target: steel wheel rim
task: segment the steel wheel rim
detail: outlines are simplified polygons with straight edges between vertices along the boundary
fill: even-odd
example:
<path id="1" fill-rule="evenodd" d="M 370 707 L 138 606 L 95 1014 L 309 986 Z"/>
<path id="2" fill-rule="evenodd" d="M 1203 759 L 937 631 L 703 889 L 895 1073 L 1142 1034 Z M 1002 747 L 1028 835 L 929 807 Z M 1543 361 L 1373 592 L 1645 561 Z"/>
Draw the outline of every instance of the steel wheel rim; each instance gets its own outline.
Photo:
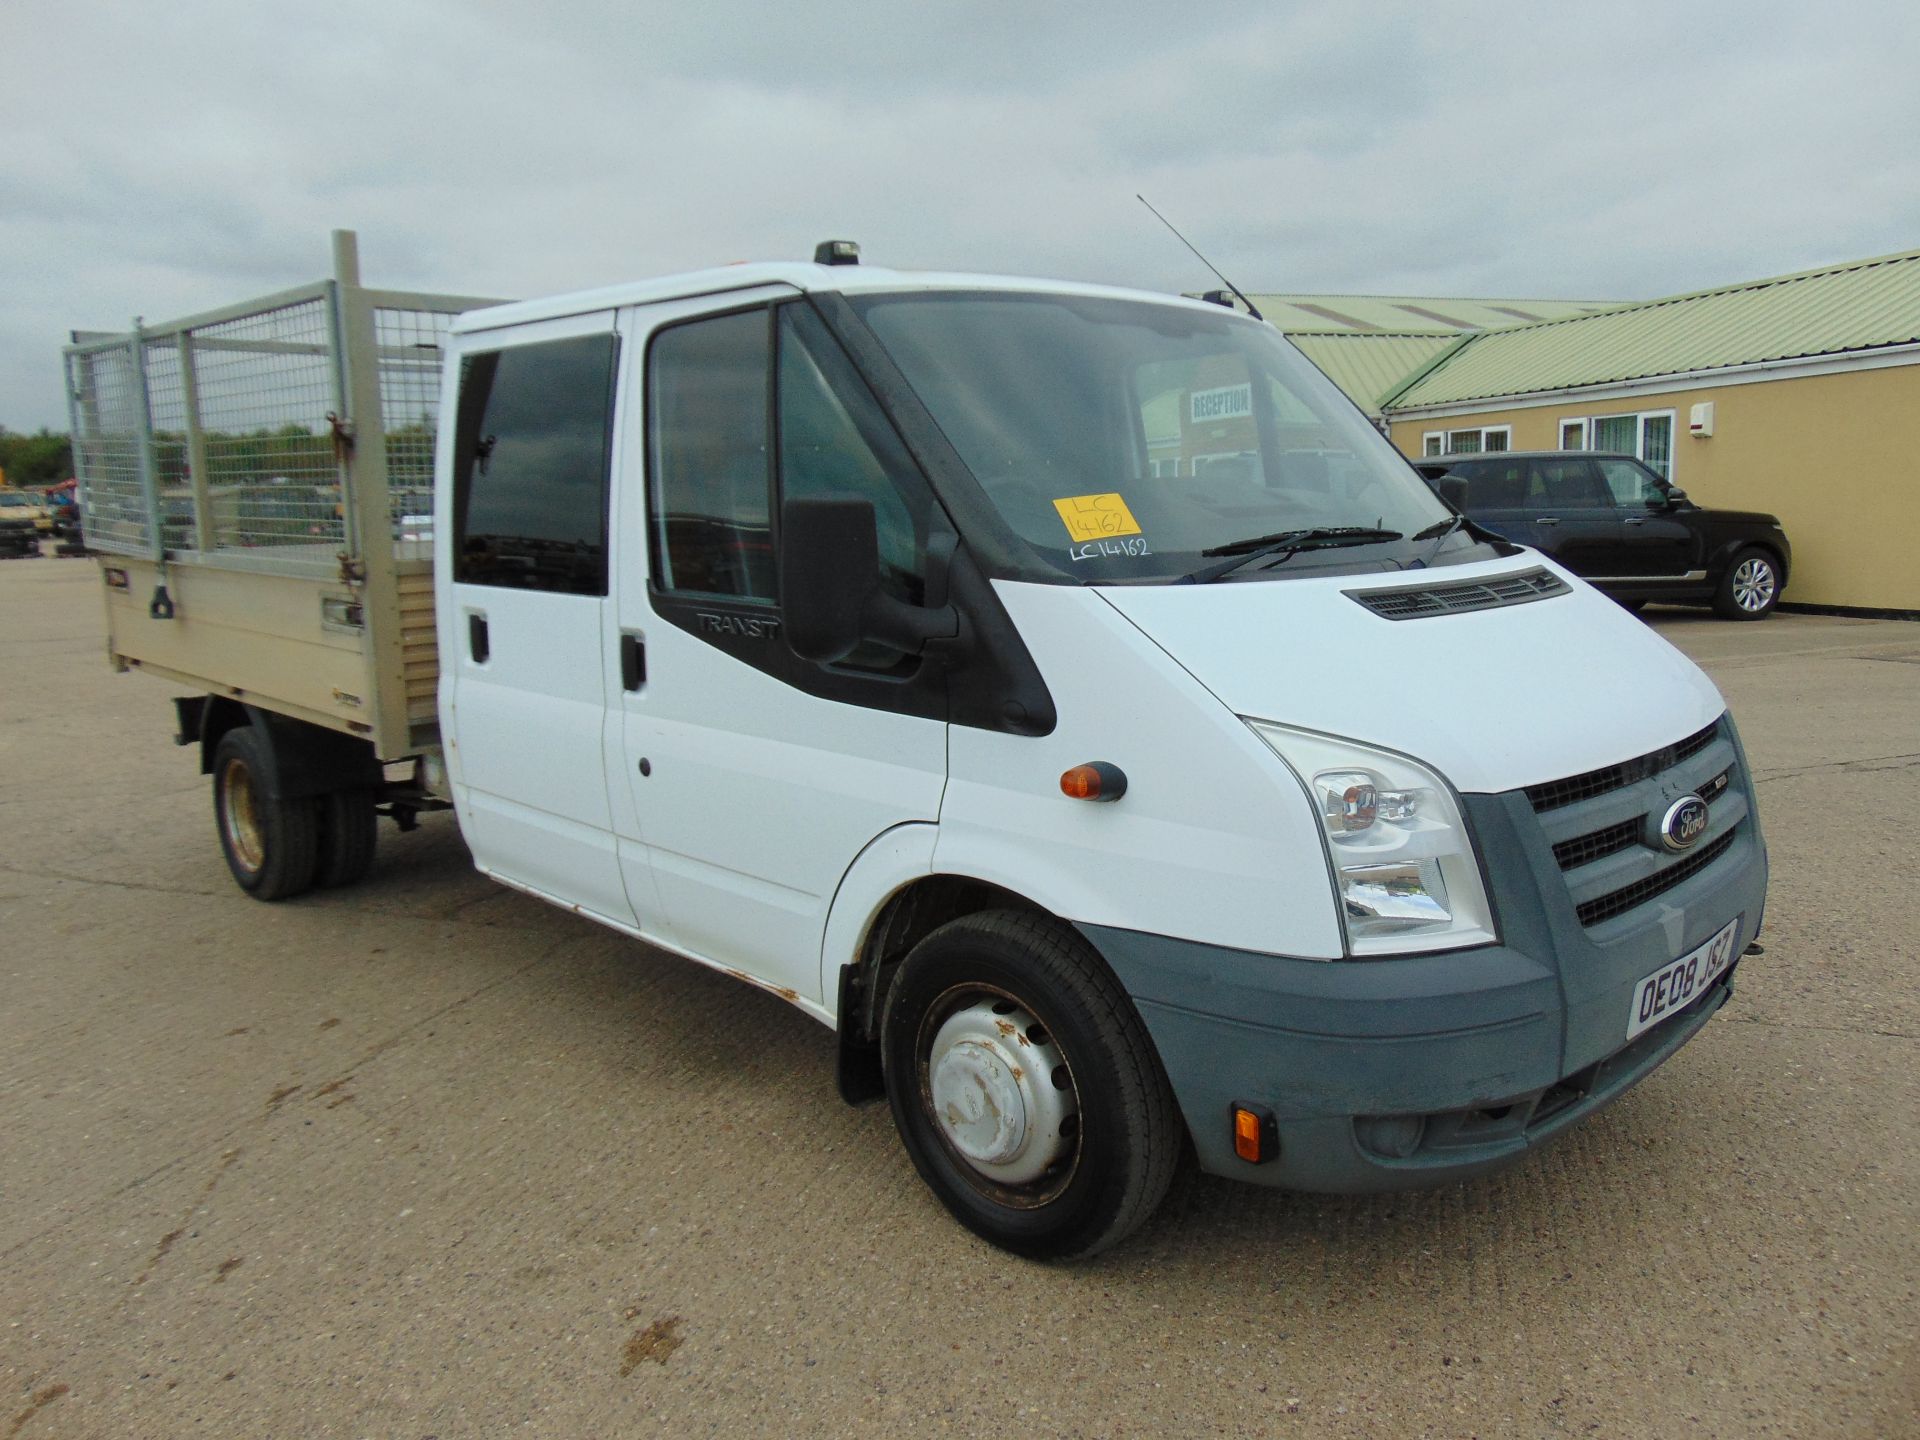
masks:
<path id="1" fill-rule="evenodd" d="M 222 825 L 232 853 L 239 864 L 250 873 L 258 871 L 264 863 L 266 846 L 259 814 L 258 799 L 250 770 L 240 759 L 230 759 L 222 774 Z"/>
<path id="2" fill-rule="evenodd" d="M 1079 1095 L 1068 1059 L 1034 1010 L 1011 993 L 989 986 L 971 985 L 950 989 L 925 1011 L 916 1038 L 915 1061 L 921 1110 L 961 1176 L 985 1197 L 1012 1208 L 1035 1209 L 1059 1197 L 1077 1172 L 1082 1146 Z M 1018 1108 L 1016 1116 L 995 1115 L 994 1106 Z"/>
<path id="3" fill-rule="evenodd" d="M 1771 566 L 1764 560 L 1750 557 L 1735 568 L 1732 584 L 1733 597 L 1737 607 L 1749 612 L 1765 609 L 1772 602 L 1775 592 L 1775 581 Z"/>

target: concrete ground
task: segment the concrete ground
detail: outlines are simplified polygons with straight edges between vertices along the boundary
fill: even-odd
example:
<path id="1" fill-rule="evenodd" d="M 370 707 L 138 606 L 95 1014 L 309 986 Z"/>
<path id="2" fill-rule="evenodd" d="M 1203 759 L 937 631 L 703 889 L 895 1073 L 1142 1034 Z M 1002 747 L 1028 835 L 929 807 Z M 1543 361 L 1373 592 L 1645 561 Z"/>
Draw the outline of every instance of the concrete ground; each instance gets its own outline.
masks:
<path id="1" fill-rule="evenodd" d="M 898 1435 L 1912 1436 L 1920 1432 L 1920 970 L 1915 814 L 1920 814 L 1920 625 L 1783 615 L 1756 627 L 1655 610 L 1652 625 L 1707 666 L 1734 705 L 1755 765 L 1775 866 L 1764 957 L 1744 963 L 1735 1000 L 1683 1053 L 1610 1111 L 1502 1177 L 1431 1193 L 1359 1200 L 1288 1196 L 1186 1173 L 1151 1227 L 1118 1251 L 1073 1269 L 1010 1260 L 953 1225 L 913 1175 L 883 1108 L 849 1110 L 835 1098 L 828 1032 L 776 999 L 477 878 L 449 817 L 383 842 L 368 884 L 273 907 L 244 898 L 226 876 L 192 755 L 171 747 L 167 685 L 105 668 L 94 567 L 46 557 L 0 564 L 0 1440 L 95 1436 Z"/>

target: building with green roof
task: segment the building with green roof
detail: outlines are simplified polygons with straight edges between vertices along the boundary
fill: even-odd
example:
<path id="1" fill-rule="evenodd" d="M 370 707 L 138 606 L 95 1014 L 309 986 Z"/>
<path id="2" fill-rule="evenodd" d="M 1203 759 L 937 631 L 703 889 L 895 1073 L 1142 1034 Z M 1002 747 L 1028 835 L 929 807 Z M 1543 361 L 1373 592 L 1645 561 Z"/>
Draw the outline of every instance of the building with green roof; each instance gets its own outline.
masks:
<path id="1" fill-rule="evenodd" d="M 1437 358 L 1464 334 L 1487 328 L 1568 318 L 1614 308 L 1621 302 L 1604 300 L 1520 299 L 1314 294 L 1254 294 L 1249 296 L 1264 318 L 1278 328 L 1372 418 L 1381 419 L 1380 399 L 1398 388 L 1407 376 Z"/>
<path id="2" fill-rule="evenodd" d="M 1788 602 L 1920 612 L 1920 485 L 1920 250 L 1585 313 L 1464 333 L 1414 362 L 1378 399 L 1396 444 L 1412 457 L 1484 449 L 1596 449 L 1635 454 L 1706 506 L 1773 512 L 1781 518 L 1795 550 Z"/>

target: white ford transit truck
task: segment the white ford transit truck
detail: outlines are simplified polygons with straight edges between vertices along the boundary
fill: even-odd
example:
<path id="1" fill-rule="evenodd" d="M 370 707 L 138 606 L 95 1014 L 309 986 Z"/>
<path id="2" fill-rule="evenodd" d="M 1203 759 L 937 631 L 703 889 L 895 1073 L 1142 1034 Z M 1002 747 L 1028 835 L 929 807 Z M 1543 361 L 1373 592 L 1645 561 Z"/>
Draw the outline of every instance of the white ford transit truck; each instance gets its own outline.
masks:
<path id="1" fill-rule="evenodd" d="M 1346 1193 L 1454 1181 L 1509 1163 L 1614 1099 L 1683 1046 L 1723 1003 L 1761 924 L 1767 865 L 1747 762 L 1721 695 L 1689 661 L 1587 584 L 1452 514 L 1346 399 L 1272 328 L 1212 304 L 1085 285 L 885 271 L 830 243 L 809 263 L 744 265 L 514 305 L 365 289 L 344 231 L 332 280 L 129 335 L 77 334 L 66 355 L 88 539 L 100 554 L 113 660 L 182 685 L 176 735 L 211 777 L 219 839 L 238 885 L 262 900 L 355 881 L 372 862 L 376 821 L 451 807 L 481 872 L 648 943 L 770 990 L 836 1031 L 844 1097 L 887 1100 L 911 1161 L 954 1217 L 994 1243 L 1033 1257 L 1079 1257 L 1118 1241 L 1149 1217 L 1188 1146 L 1207 1171 L 1267 1185 Z"/>

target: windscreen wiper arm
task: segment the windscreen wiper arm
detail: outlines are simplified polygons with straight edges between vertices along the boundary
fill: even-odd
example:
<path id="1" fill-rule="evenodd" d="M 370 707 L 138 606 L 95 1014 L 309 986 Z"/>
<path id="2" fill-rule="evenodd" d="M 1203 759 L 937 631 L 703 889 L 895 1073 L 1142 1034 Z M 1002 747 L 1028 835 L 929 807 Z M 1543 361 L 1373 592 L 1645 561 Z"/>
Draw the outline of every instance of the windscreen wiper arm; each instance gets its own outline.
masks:
<path id="1" fill-rule="evenodd" d="M 1413 562 L 1408 568 L 1427 568 L 1450 536 L 1467 523 L 1467 515 L 1457 512 L 1446 519 L 1424 528 L 1411 537 L 1415 542 L 1432 538 L 1435 542 L 1432 547 Z"/>
<path id="2" fill-rule="evenodd" d="M 1225 560 L 1186 575 L 1179 583 L 1210 583 L 1256 560 L 1272 556 L 1271 563 L 1279 564 L 1301 550 L 1363 545 L 1404 538 L 1400 531 L 1366 527 L 1345 526 L 1304 528 L 1231 542 L 1201 550 L 1203 557 L 1226 556 Z"/>

